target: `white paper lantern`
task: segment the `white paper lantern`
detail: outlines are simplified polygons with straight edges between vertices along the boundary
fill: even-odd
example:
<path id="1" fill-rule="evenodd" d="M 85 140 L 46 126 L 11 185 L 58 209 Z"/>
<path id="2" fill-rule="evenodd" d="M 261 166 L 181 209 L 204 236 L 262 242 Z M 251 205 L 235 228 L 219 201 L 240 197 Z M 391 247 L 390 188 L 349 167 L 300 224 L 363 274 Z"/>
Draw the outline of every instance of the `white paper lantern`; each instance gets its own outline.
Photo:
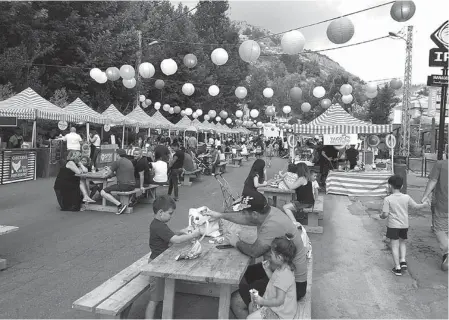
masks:
<path id="1" fill-rule="evenodd" d="M 144 100 L 141 104 L 142 106 L 142 108 L 146 109 L 148 106 Z"/>
<path id="2" fill-rule="evenodd" d="M 257 118 L 259 114 L 259 111 L 256 109 L 252 109 L 250 112 L 250 116 L 253 118 Z"/>
<path id="3" fill-rule="evenodd" d="M 164 104 L 162 108 L 163 108 L 164 111 L 168 112 L 170 108 L 170 105 L 168 104 Z"/>
<path id="4" fill-rule="evenodd" d="M 179 106 L 175 106 L 174 109 L 174 113 L 178 114 L 179 113 L 181 112 L 181 108 Z"/>
<path id="5" fill-rule="evenodd" d="M 252 40 L 246 40 L 240 45 L 239 50 L 239 54 L 241 59 L 246 62 L 251 63 L 249 62 L 254 62 L 259 58 L 261 50 L 259 45 L 256 41 Z"/>
<path id="6" fill-rule="evenodd" d="M 129 65 L 122 65 L 120 69 L 120 75 L 123 79 L 128 80 L 130 80 L 135 77 L 135 71 L 133 67 Z"/>
<path id="7" fill-rule="evenodd" d="M 209 117 L 211 118 L 215 118 L 217 114 L 215 110 L 210 110 L 208 113 Z"/>
<path id="8" fill-rule="evenodd" d="M 183 61 L 186 67 L 187 66 L 188 68 L 192 68 L 196 66 L 197 62 L 197 57 L 193 54 L 188 54 L 184 56 Z"/>
<path id="9" fill-rule="evenodd" d="M 204 120 L 209 121 L 210 119 L 210 117 L 207 113 L 204 117 Z"/>
<path id="10" fill-rule="evenodd" d="M 235 93 L 236 97 L 240 99 L 244 99 L 247 95 L 247 89 L 245 87 L 241 87 L 241 86 L 236 88 Z"/>
<path id="11" fill-rule="evenodd" d="M 291 111 L 291 107 L 287 105 L 288 106 L 284 106 L 283 108 L 283 112 L 287 114 L 289 114 Z"/>
<path id="12" fill-rule="evenodd" d="M 218 116 L 214 119 L 218 122 L 222 121 L 221 120 L 221 117 L 219 116 Z"/>
<path id="13" fill-rule="evenodd" d="M 192 118 L 196 119 L 197 117 L 198 119 L 198 114 L 195 112 L 192 113 Z"/>
<path id="14" fill-rule="evenodd" d="M 172 107 L 170 107 L 168 111 L 170 115 L 171 114 L 172 114 L 176 113 L 174 112 L 174 108 Z"/>
<path id="15" fill-rule="evenodd" d="M 186 114 L 187 113 L 183 110 L 182 111 L 181 109 L 180 114 L 183 118 Z"/>
<path id="16" fill-rule="evenodd" d="M 257 127 L 261 128 L 263 125 L 263 123 L 259 121 L 258 123 L 257 121 Z"/>
<path id="17" fill-rule="evenodd" d="M 221 48 L 218 48 L 214 50 L 213 51 L 211 54 L 211 59 L 214 64 L 219 65 L 217 66 L 224 65 L 228 60 L 228 54 L 225 49 Z"/>
<path id="18" fill-rule="evenodd" d="M 146 98 L 145 102 L 148 106 L 151 105 L 152 101 L 153 100 L 147 99 Z"/>
<path id="19" fill-rule="evenodd" d="M 330 107 L 332 103 L 331 100 L 326 98 L 327 99 L 323 99 L 320 103 L 322 107 L 322 108 L 326 109 Z"/>
<path id="20" fill-rule="evenodd" d="M 199 116 L 201 116 L 203 113 L 202 109 L 197 109 L 196 112 L 198 115 Z"/>
<path id="21" fill-rule="evenodd" d="M 311 106 L 310 103 L 304 102 L 301 106 L 301 110 L 305 113 L 309 112 L 311 110 Z"/>
<path id="22" fill-rule="evenodd" d="M 142 102 L 144 102 L 146 99 L 144 95 L 140 95 L 139 97 L 139 101 Z"/>
<path id="23" fill-rule="evenodd" d="M 271 98 L 274 94 L 274 93 L 273 89 L 269 88 L 265 88 L 263 91 L 263 93 L 264 97 L 269 98 Z"/>
<path id="24" fill-rule="evenodd" d="M 343 95 L 348 95 L 352 93 L 353 89 L 351 85 L 349 84 L 343 84 L 340 88 L 340 93 Z"/>
<path id="25" fill-rule="evenodd" d="M 213 85 L 209 87 L 208 91 L 211 96 L 216 96 L 218 95 L 220 91 L 218 87 L 219 86 Z"/>
<path id="26" fill-rule="evenodd" d="M 191 108 L 186 108 L 185 111 L 186 115 L 188 116 L 192 115 L 193 111 Z"/>
<path id="27" fill-rule="evenodd" d="M 226 121 L 227 124 L 231 124 L 232 123 L 232 119 L 231 118 L 227 118 Z"/>
<path id="28" fill-rule="evenodd" d="M 274 106 L 268 106 L 265 111 L 266 116 L 271 117 L 275 115 L 276 110 Z"/>
<path id="29" fill-rule="evenodd" d="M 189 96 L 193 95 L 194 91 L 195 91 L 195 89 L 193 85 L 194 84 L 189 83 L 185 83 L 182 87 L 182 91 L 185 95 Z"/>
<path id="30" fill-rule="evenodd" d="M 106 71 L 106 75 L 109 81 L 115 81 L 119 79 L 120 77 L 120 72 L 118 68 L 114 67 L 108 67 Z"/>
<path id="31" fill-rule="evenodd" d="M 235 114 L 237 118 L 241 118 L 243 115 L 243 111 L 241 110 L 237 110 Z"/>
<path id="32" fill-rule="evenodd" d="M 102 84 L 106 83 L 108 79 L 106 74 L 105 72 L 101 72 L 101 73 L 97 79 L 95 80 L 99 83 Z"/>
<path id="33" fill-rule="evenodd" d="M 321 86 L 320 86 L 313 88 L 313 94 L 316 98 L 320 98 L 324 97 L 325 93 L 326 93 L 325 89 Z"/>
<path id="34" fill-rule="evenodd" d="M 371 92 L 367 92 L 369 91 L 365 92 L 365 95 L 370 99 L 372 99 L 376 97 L 378 93 L 377 91 Z"/>
<path id="35" fill-rule="evenodd" d="M 131 79 L 123 79 L 122 82 L 125 87 L 129 89 L 134 88 L 136 84 L 136 80 L 133 78 Z"/>
<path id="36" fill-rule="evenodd" d="M 140 75 L 144 78 L 150 78 L 155 75 L 155 70 L 154 66 L 150 63 L 146 62 L 140 64 L 138 70 Z"/>
<path id="37" fill-rule="evenodd" d="M 297 87 L 292 87 L 294 88 L 290 89 L 290 93 L 289 95 L 291 100 L 294 101 L 300 101 L 302 97 L 302 92 L 301 88 Z"/>
<path id="38" fill-rule="evenodd" d="M 329 25 L 327 29 L 327 36 L 329 40 L 335 44 L 342 44 L 347 42 L 353 37 L 354 33 L 354 26 L 352 22 L 349 18 L 345 17 L 340 18 L 332 21 Z"/>
<path id="39" fill-rule="evenodd" d="M 342 98 L 342 102 L 346 104 L 350 104 L 353 100 L 353 96 L 350 94 L 348 95 L 343 95 Z"/>
<path id="40" fill-rule="evenodd" d="M 392 6 L 390 12 L 391 17 L 396 21 L 399 22 L 404 22 L 412 18 L 415 13 L 416 9 L 416 7 L 413 1 L 395 1 L 395 2 Z"/>
<path id="41" fill-rule="evenodd" d="M 219 114 L 220 117 L 224 119 L 226 119 L 228 117 L 228 113 L 226 111 L 222 110 Z"/>
<path id="42" fill-rule="evenodd" d="M 301 32 L 297 30 L 293 30 L 284 34 L 281 40 L 281 46 L 284 53 L 289 54 L 291 55 L 300 53 L 303 51 L 305 43 L 305 38 Z"/>
<path id="43" fill-rule="evenodd" d="M 390 82 L 390 87 L 395 90 L 397 90 L 401 88 L 403 84 L 401 80 L 397 79 L 392 79 Z"/>
<path id="44" fill-rule="evenodd" d="M 169 76 L 175 74 L 178 68 L 177 64 L 176 63 L 173 59 L 165 59 L 160 63 L 161 70 L 165 75 Z"/>
<path id="45" fill-rule="evenodd" d="M 376 92 L 378 88 L 377 84 L 372 82 L 367 84 L 366 83 L 365 90 L 367 92 Z"/>
<path id="46" fill-rule="evenodd" d="M 161 108 L 161 103 L 159 102 L 155 102 L 154 107 L 157 111 L 158 110 Z"/>

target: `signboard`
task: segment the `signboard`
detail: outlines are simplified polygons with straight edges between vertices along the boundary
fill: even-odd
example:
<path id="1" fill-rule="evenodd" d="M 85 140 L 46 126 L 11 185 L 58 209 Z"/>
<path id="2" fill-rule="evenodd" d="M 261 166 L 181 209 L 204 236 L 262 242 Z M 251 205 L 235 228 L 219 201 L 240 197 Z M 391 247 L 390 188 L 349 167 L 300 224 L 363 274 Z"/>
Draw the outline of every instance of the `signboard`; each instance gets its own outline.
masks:
<path id="1" fill-rule="evenodd" d="M 1 116 L 0 119 L 0 127 L 17 127 L 17 118 L 15 117 L 5 117 Z"/>
<path id="2" fill-rule="evenodd" d="M 438 48 L 434 48 L 429 51 L 429 67 L 443 67 L 447 68 L 448 64 L 449 56 L 448 49 L 449 45 L 448 40 L 448 30 L 449 28 L 448 21 L 445 21 L 442 25 L 433 32 L 430 37 L 434 43 L 438 46 Z"/>
<path id="3" fill-rule="evenodd" d="M 430 75 L 429 77 L 428 75 L 427 84 L 429 86 L 437 86 L 439 87 L 443 85 L 448 85 L 448 79 L 449 79 L 448 75 Z"/>
<path id="4" fill-rule="evenodd" d="M 436 48 L 434 48 L 429 50 L 429 66 L 432 67 L 447 67 L 449 58 L 448 60 L 449 55 L 448 50 Z"/>
<path id="5" fill-rule="evenodd" d="M 357 134 L 329 134 L 327 135 L 323 135 L 323 144 L 326 145 L 336 145 L 340 146 L 351 145 L 356 145 L 357 143 Z"/>
<path id="6" fill-rule="evenodd" d="M 396 137 L 393 135 L 392 134 L 388 134 L 385 139 L 385 142 L 387 146 L 391 149 L 395 148 L 396 144 Z"/>
<path id="7" fill-rule="evenodd" d="M 10 172 L 10 179 L 13 180 L 20 180 L 26 178 L 28 173 L 28 154 L 24 153 L 20 153 L 22 154 L 12 154 L 10 159 L 11 163 Z"/>
<path id="8" fill-rule="evenodd" d="M 68 126 L 68 123 L 65 121 L 59 121 L 58 124 L 58 128 L 63 131 L 64 130 L 66 130 Z"/>

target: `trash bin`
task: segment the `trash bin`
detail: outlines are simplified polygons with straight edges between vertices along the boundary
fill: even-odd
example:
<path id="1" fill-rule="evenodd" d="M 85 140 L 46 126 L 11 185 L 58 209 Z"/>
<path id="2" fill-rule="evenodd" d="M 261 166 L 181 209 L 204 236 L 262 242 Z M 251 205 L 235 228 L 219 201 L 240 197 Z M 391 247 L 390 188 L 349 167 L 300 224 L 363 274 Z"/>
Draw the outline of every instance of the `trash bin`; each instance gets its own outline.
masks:
<path id="1" fill-rule="evenodd" d="M 397 175 L 401 176 L 403 179 L 403 187 L 401 188 L 401 192 L 403 193 L 407 193 L 407 167 L 406 160 L 407 160 L 405 156 L 394 156 L 393 163 L 394 174 Z"/>

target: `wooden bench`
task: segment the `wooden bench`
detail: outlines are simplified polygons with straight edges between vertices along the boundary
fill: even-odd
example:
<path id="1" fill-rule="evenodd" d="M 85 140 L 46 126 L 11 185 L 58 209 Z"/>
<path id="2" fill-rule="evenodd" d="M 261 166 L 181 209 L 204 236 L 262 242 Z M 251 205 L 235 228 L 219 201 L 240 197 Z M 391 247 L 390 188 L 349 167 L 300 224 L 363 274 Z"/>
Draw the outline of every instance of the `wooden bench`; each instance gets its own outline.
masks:
<path id="1" fill-rule="evenodd" d="M 14 226 L 10 226 L 0 225 L 0 235 L 2 235 L 18 231 L 19 228 Z M 0 259 L 0 271 L 6 269 L 7 267 L 7 263 L 6 259 Z"/>
<path id="2" fill-rule="evenodd" d="M 243 158 L 243 160 L 248 162 L 249 160 L 249 158 L 250 154 L 248 153 L 244 154 L 241 154 L 241 155 Z"/>
<path id="3" fill-rule="evenodd" d="M 114 196 L 118 196 L 119 200 L 122 204 L 129 205 L 132 196 L 142 192 L 141 191 L 140 188 L 136 188 L 132 191 L 123 192 L 121 191 L 113 191 L 110 193 Z M 144 200 L 140 200 L 145 203 L 153 203 L 156 196 L 156 189 L 159 185 L 150 185 L 146 187 L 145 188 Z M 132 213 L 133 211 L 133 207 L 129 207 L 126 209 L 126 213 Z"/>
<path id="4" fill-rule="evenodd" d="M 218 174 L 226 172 L 226 165 L 229 163 L 226 161 L 222 162 L 220 162 L 220 163 L 216 165 L 215 170 L 215 174 Z"/>
<path id="5" fill-rule="evenodd" d="M 186 171 L 182 174 L 184 175 L 183 184 L 185 186 L 191 186 L 192 184 L 193 183 L 189 180 L 194 177 L 194 178 L 198 178 L 200 177 L 201 169 L 196 169 L 196 170 L 189 172 L 190 171 Z"/>
<path id="6" fill-rule="evenodd" d="M 311 313 L 312 291 L 313 269 L 313 255 L 311 255 L 310 259 L 308 259 L 307 265 L 308 271 L 307 278 L 307 282 L 306 295 L 298 301 L 297 306 L 297 310 L 294 319 L 311 319 Z"/>
<path id="7" fill-rule="evenodd" d="M 232 160 L 232 166 L 235 167 L 240 167 L 242 163 L 243 157 L 234 157 Z"/>
<path id="8" fill-rule="evenodd" d="M 323 194 L 319 194 L 317 198 L 313 207 L 309 209 L 309 208 L 304 209 L 304 212 L 307 213 L 307 223 L 304 227 L 308 233 L 317 233 L 322 234 L 323 232 L 323 227 L 319 225 L 319 220 L 322 220 L 324 215 L 323 210 L 324 199 Z"/>

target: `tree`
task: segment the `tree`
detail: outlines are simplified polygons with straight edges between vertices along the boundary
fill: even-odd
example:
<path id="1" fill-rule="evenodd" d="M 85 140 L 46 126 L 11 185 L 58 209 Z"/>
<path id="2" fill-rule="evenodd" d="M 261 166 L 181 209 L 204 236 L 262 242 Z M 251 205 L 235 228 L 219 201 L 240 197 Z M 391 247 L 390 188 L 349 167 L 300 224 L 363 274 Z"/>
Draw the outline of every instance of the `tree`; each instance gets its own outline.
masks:
<path id="1" fill-rule="evenodd" d="M 0 85 L 0 101 L 6 100 L 7 99 L 15 95 L 14 91 L 13 90 L 13 85 L 9 82 L 5 85 Z"/>
<path id="2" fill-rule="evenodd" d="M 69 104 L 68 100 L 68 96 L 67 92 L 65 88 L 60 88 L 62 89 L 57 89 L 53 95 L 50 99 L 50 102 L 62 108 L 67 106 Z"/>
<path id="3" fill-rule="evenodd" d="M 369 105 L 369 117 L 373 124 L 389 124 L 389 117 L 392 110 L 397 104 L 399 101 L 399 99 L 395 97 L 395 91 L 387 84 L 378 91 L 378 95 L 373 99 L 371 101 Z"/>

